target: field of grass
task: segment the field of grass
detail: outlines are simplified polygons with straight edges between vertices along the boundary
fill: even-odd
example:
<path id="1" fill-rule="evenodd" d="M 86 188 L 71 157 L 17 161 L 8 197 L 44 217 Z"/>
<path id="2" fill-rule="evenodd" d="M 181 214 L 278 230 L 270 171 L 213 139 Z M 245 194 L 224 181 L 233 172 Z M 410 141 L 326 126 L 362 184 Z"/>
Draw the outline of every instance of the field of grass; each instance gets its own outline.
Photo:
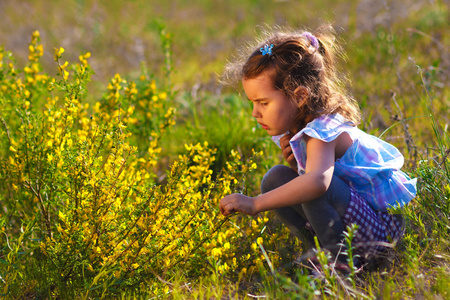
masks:
<path id="1" fill-rule="evenodd" d="M 450 139 L 449 134 L 450 82 L 450 4 L 446 1 L 393 0 L 379 1 L 316 1 L 250 0 L 142 1 L 51 0 L 47 1 L 0 1 L 1 84 L 0 203 L 1 207 L 0 268 L 0 295 L 12 299 L 94 298 L 211 299 L 329 299 L 346 298 L 369 299 L 450 299 Z M 254 195 L 259 193 L 259 182 L 267 169 L 282 161 L 281 154 L 250 115 L 251 108 L 239 88 L 219 86 L 217 79 L 226 63 L 247 40 L 253 38 L 262 24 L 313 29 L 325 22 L 333 24 L 347 56 L 340 65 L 349 79 L 349 89 L 364 111 L 361 128 L 394 144 L 405 156 L 404 170 L 419 181 L 418 197 L 401 210 L 407 220 L 404 240 L 393 249 L 393 255 L 377 269 L 343 276 L 325 268 L 320 278 L 311 278 L 290 265 L 302 246 L 276 220 L 270 212 L 253 217 L 235 216 L 225 219 L 218 216 L 217 201 L 228 191 L 242 191 Z M 37 29 L 44 51 L 41 57 L 34 58 L 42 67 L 35 73 L 30 60 L 30 37 Z M 96 202 L 83 205 L 85 219 L 79 215 L 78 199 Z M 73 68 L 65 79 L 62 66 L 66 59 Z M 57 64 L 54 49 L 65 48 Z M 108 239 L 119 241 L 117 246 L 108 245 Z M 92 168 L 92 175 L 84 165 L 87 161 Z M 92 55 L 83 59 L 78 56 L 87 52 Z M 82 121 L 67 124 L 68 118 Z M 31 134 L 25 129 L 41 128 Z M 48 77 L 35 77 L 44 72 Z"/>

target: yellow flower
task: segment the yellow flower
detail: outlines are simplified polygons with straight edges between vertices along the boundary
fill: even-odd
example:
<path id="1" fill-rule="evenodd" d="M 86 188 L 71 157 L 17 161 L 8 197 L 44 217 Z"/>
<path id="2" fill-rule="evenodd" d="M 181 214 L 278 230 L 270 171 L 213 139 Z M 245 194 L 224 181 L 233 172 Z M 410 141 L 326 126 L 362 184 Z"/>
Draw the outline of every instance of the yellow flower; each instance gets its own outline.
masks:
<path id="1" fill-rule="evenodd" d="M 167 93 L 166 92 L 162 92 L 159 94 L 159 98 L 163 100 L 167 98 Z"/>
<path id="2" fill-rule="evenodd" d="M 65 79 L 63 80 L 68 80 L 69 74 L 70 73 L 64 70 L 63 72 L 64 74 L 63 78 Z"/>
<path id="3" fill-rule="evenodd" d="M 56 62 L 61 56 L 63 52 L 64 54 L 64 50 L 65 51 L 63 47 L 58 48 L 60 49 L 56 48 L 55 47 L 54 58 Z"/>
<path id="4" fill-rule="evenodd" d="M 156 88 L 156 84 L 155 80 L 152 80 L 151 85 L 150 83 L 150 87 L 153 91 L 156 90 L 157 86 Z"/>
<path id="5" fill-rule="evenodd" d="M 218 257 L 218 256 L 222 255 L 222 252 L 220 248 L 213 248 L 211 252 L 211 253 L 214 257 Z"/>
<path id="6" fill-rule="evenodd" d="M 227 263 L 225 262 L 224 264 L 218 267 L 219 274 L 220 273 L 222 273 L 228 271 L 230 269 Z"/>
<path id="7" fill-rule="evenodd" d="M 43 54 L 44 49 L 42 44 L 41 44 L 37 46 L 36 49 L 39 53 L 38 52 L 39 56 L 40 56 L 44 55 Z"/>

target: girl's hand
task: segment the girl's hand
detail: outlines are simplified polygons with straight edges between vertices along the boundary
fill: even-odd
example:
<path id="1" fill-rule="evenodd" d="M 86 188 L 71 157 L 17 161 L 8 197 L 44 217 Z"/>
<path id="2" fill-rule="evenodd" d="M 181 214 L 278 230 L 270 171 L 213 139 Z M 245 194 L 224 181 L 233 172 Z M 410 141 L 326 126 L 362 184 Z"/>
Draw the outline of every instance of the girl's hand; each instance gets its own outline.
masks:
<path id="1" fill-rule="evenodd" d="M 297 172 L 297 162 L 292 151 L 291 147 L 289 142 L 293 135 L 292 133 L 288 133 L 281 137 L 280 142 L 280 146 L 284 157 L 292 169 Z"/>
<path id="2" fill-rule="evenodd" d="M 219 206 L 221 212 L 225 217 L 236 212 L 241 212 L 248 215 L 256 215 L 258 212 L 255 206 L 255 198 L 246 196 L 244 195 L 235 193 L 227 196 L 221 199 Z"/>

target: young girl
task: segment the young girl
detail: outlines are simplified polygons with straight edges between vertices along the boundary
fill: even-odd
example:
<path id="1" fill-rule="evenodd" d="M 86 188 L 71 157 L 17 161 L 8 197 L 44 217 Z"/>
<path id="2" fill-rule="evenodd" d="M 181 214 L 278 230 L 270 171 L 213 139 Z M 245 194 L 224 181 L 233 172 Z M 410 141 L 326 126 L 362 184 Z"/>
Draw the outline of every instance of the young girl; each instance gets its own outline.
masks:
<path id="1" fill-rule="evenodd" d="M 383 245 L 399 238 L 402 233 L 401 217 L 388 213 L 387 208 L 403 206 L 416 196 L 416 179 L 411 179 L 400 170 L 404 161 L 403 157 L 395 147 L 357 128 L 360 118 L 360 112 L 354 100 L 343 92 L 335 65 L 335 58 L 339 50 L 328 27 L 319 29 L 314 35 L 308 32 L 274 32 L 255 48 L 245 60 L 229 66 L 228 73 L 240 78 L 247 97 L 253 104 L 252 115 L 279 146 L 290 167 L 278 164 L 266 173 L 261 184 L 262 193 L 255 198 L 239 194 L 228 195 L 220 201 L 220 212 L 226 216 L 238 211 L 250 215 L 272 209 L 295 235 L 311 246 L 311 233 L 317 236 L 320 243 L 340 260 L 346 261 L 340 248 L 347 225 L 357 224 L 358 228 L 352 243 L 356 254 L 363 258 L 380 251 Z"/>

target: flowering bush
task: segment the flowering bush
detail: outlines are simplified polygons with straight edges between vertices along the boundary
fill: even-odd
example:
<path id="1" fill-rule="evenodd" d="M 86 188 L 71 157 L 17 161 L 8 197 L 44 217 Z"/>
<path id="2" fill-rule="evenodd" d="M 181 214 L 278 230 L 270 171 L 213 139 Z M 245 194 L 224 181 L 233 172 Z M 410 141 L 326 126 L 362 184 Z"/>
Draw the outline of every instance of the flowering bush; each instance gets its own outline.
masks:
<path id="1" fill-rule="evenodd" d="M 206 272 L 208 263 L 213 262 L 221 273 L 246 274 L 263 262 L 255 241 L 261 243 L 267 217 L 254 218 L 240 217 L 232 221 L 219 215 L 217 204 L 224 195 L 244 188 L 242 183 L 247 173 L 257 167 L 251 158 L 243 163 L 239 153 L 233 150 L 225 169 L 213 181 L 211 168 L 215 150 L 208 147 L 208 143 L 185 146 L 185 150 L 167 171 L 165 183 L 158 183 L 158 161 L 163 153 L 159 143 L 167 128 L 175 124 L 175 111 L 171 89 L 159 89 L 155 81 L 143 74 L 137 83 L 125 80 L 118 74 L 112 78 L 102 99 L 90 107 L 86 100 L 87 91 L 86 86 L 92 73 L 88 60 L 91 53 L 80 54 L 78 63 L 62 62 L 63 48 L 55 49 L 54 55 L 59 74 L 54 78 L 43 72 L 39 60 L 44 52 L 37 30 L 32 35 L 29 51 L 29 63 L 22 69 L 16 68 L 13 55 L 0 48 L 0 118 L 1 124 L 0 157 L 1 236 L 0 265 L 1 295 L 13 298 L 31 296 L 101 297 L 133 290 L 145 290 L 147 294 L 153 295 L 168 291 L 169 286 L 159 279 L 168 278 L 182 270 L 185 276 L 197 276 Z M 278 255 L 272 254 L 272 258 L 276 261 Z M 272 235 L 272 245 L 276 238 Z"/>

